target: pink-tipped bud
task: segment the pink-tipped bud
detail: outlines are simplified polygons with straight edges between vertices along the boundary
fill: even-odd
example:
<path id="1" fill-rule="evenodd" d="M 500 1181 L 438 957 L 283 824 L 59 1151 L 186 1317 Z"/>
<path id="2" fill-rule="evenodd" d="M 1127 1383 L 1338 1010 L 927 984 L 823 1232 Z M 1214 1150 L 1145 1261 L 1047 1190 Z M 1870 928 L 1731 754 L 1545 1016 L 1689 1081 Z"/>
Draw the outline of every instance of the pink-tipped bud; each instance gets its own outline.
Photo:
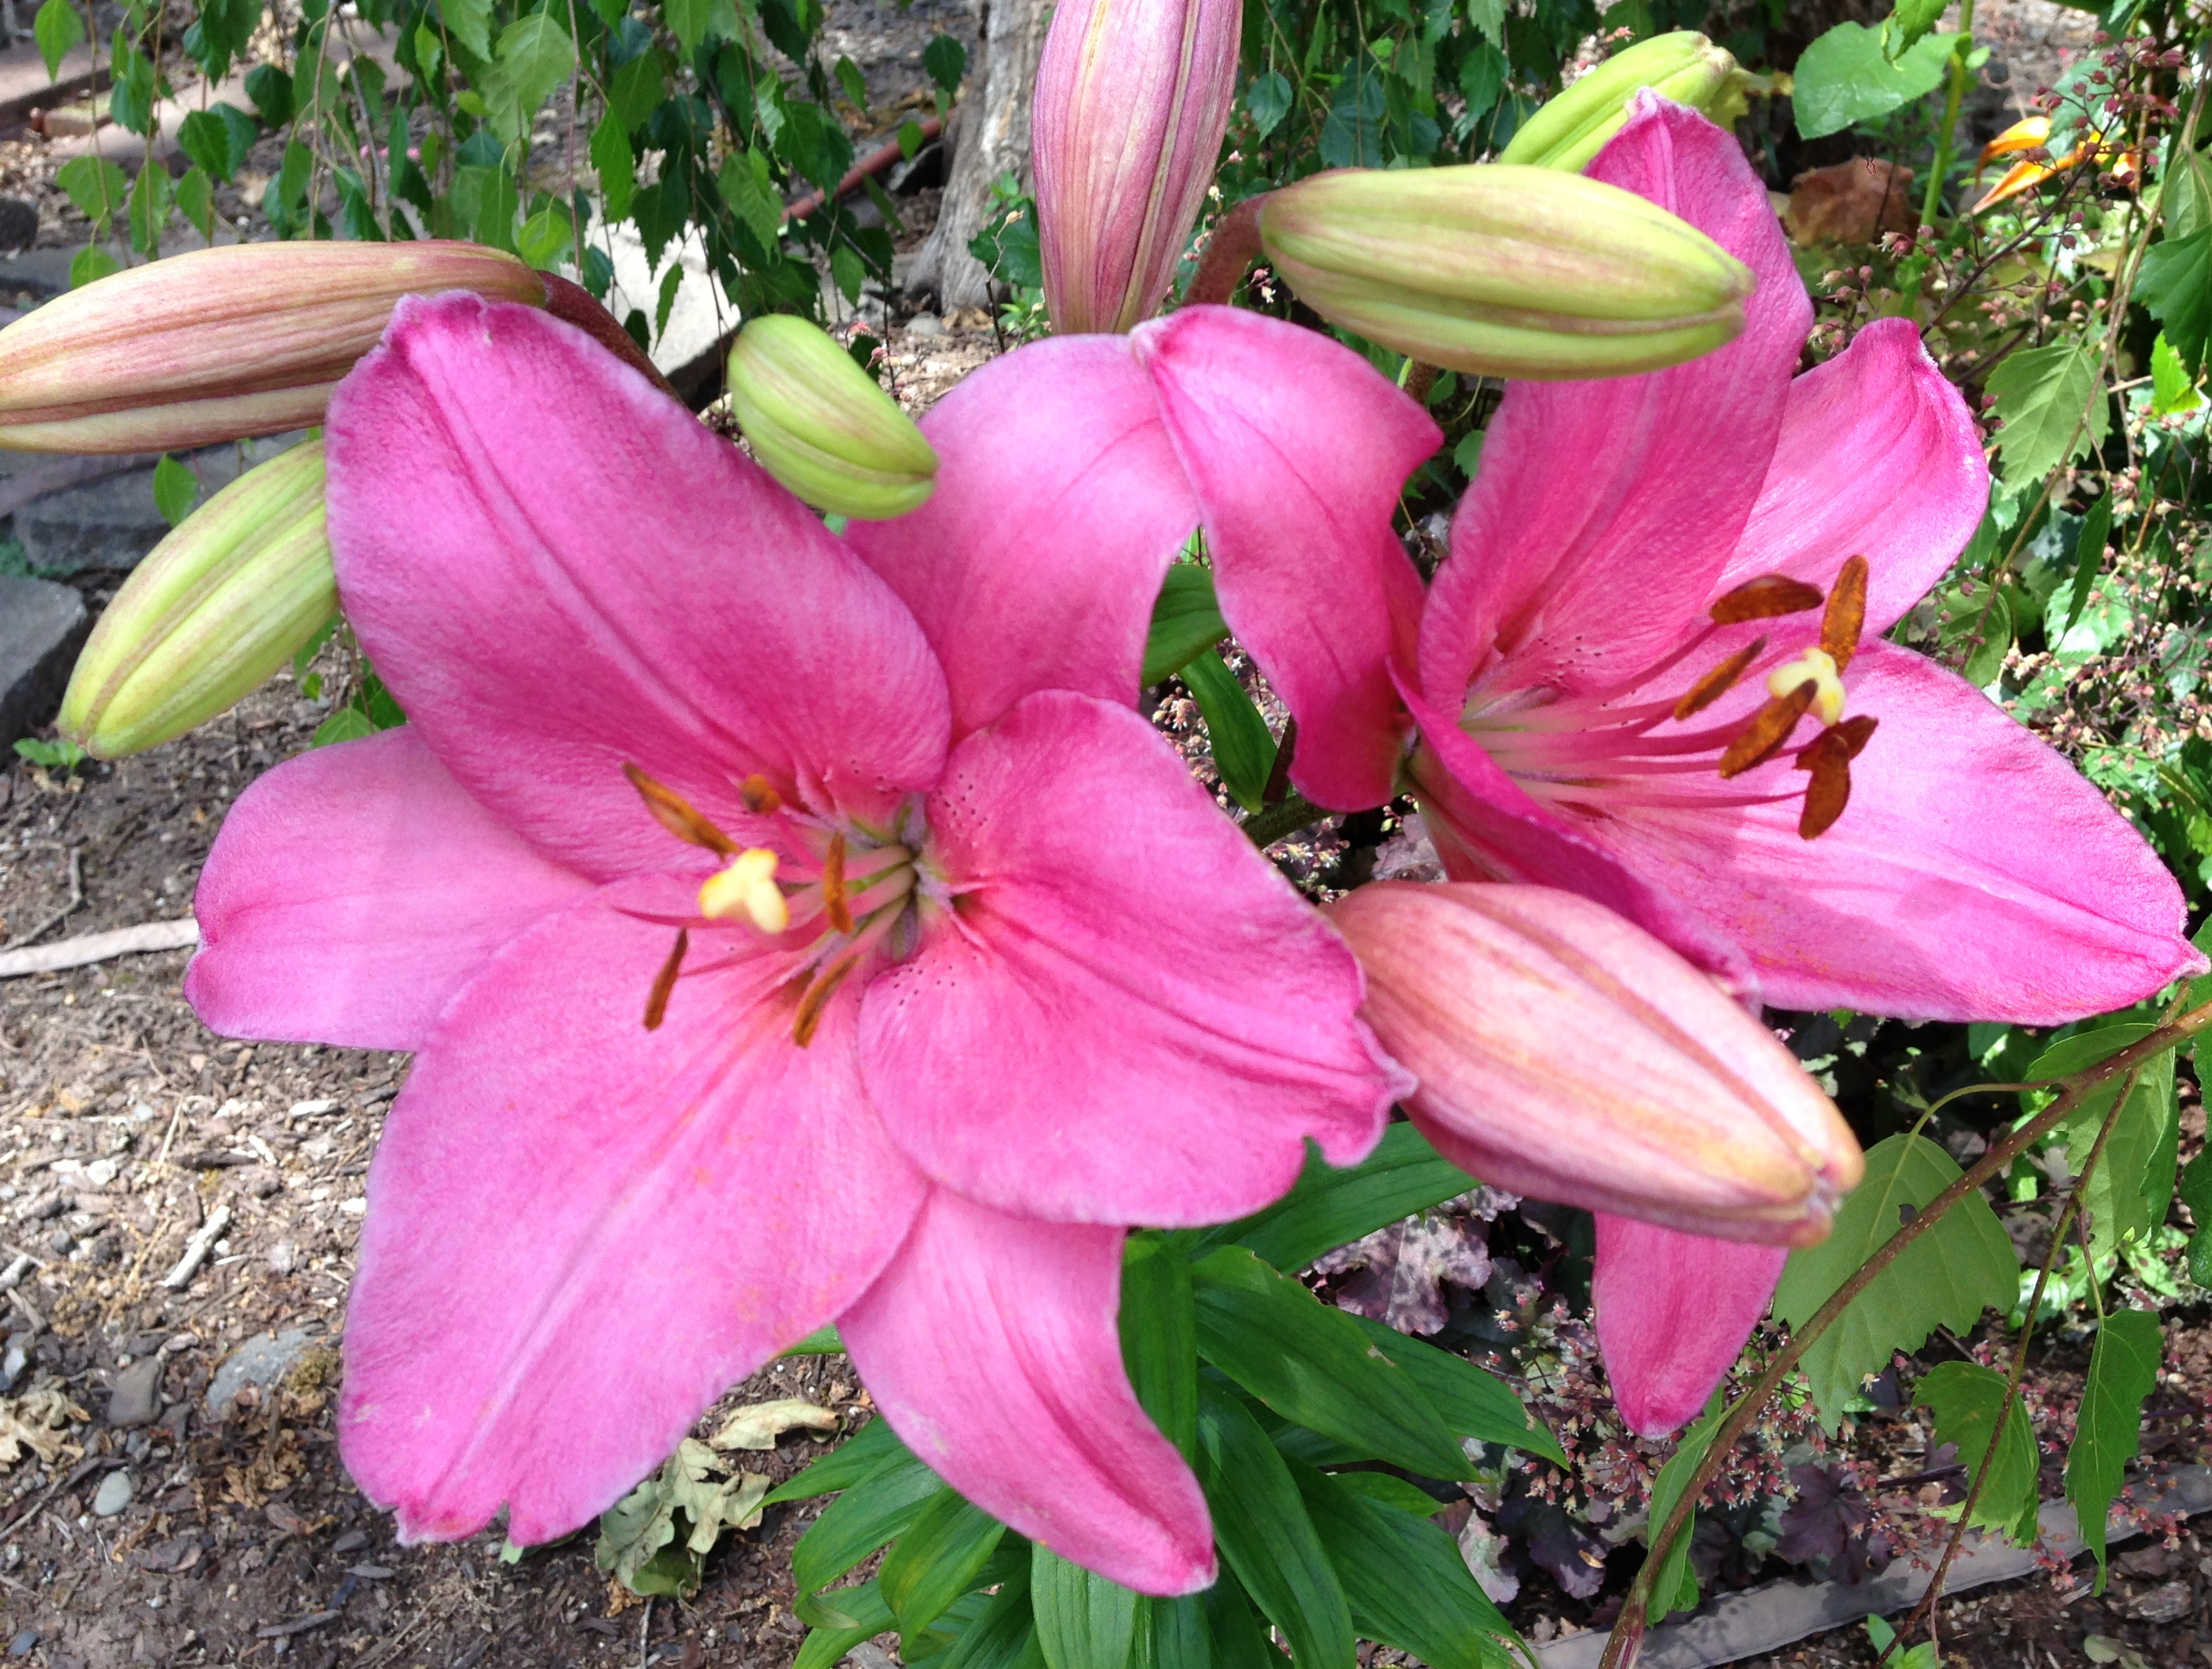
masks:
<path id="1" fill-rule="evenodd" d="M 407 243 L 294 242 L 234 245 L 184 253 L 118 273 L 58 298 L 0 331 L 0 448 L 88 453 L 178 451 L 214 441 L 269 434 L 319 422 L 332 387 L 378 340 L 399 297 L 466 288 L 492 298 L 544 306 L 547 286 L 523 261 L 496 250 L 459 241 Z"/>
<path id="2" fill-rule="evenodd" d="M 1863 1157 L 1836 1108 L 1779 1041 L 1700 973 L 1642 929 L 1579 895 L 1528 885 L 1383 883 L 1363 887 L 1328 908 L 1364 968 L 1369 992 L 1364 1014 L 1386 1049 L 1420 1081 L 1407 1108 L 1442 1154 L 1487 1182 L 1519 1193 L 1721 1238 L 1802 1247 L 1825 1238 L 1837 1199 L 1862 1179 Z"/>
<path id="3" fill-rule="evenodd" d="M 1212 177 L 1232 103 L 1242 12 L 1235 0 L 1063 0 L 1053 21 L 1041 60 L 1033 110 L 1032 150 L 1045 294 L 1054 329 L 1061 334 L 1128 331 L 1158 310 Z"/>

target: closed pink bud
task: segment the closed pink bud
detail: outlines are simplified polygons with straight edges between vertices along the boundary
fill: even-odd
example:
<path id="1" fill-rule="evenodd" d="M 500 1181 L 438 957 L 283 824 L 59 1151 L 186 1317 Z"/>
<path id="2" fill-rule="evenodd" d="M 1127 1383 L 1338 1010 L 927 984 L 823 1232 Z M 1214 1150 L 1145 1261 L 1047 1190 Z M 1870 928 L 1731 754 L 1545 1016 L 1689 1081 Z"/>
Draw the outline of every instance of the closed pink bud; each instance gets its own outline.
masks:
<path id="1" fill-rule="evenodd" d="M 459 241 L 407 243 L 292 242 L 228 246 L 181 254 L 117 273 L 58 298 L 0 331 L 0 448 L 95 454 L 175 450 L 227 440 L 268 434 L 320 422 L 331 387 L 377 343 L 400 296 L 465 288 L 492 298 L 545 306 L 547 284 L 522 261 L 495 249 Z"/>
<path id="2" fill-rule="evenodd" d="M 1242 13 L 1237 0 L 1064 0 L 1054 18 L 1042 58 L 1033 109 L 1032 149 L 1044 287 L 1054 329 L 1061 333 L 1127 331 L 1158 310 L 1209 186 L 1232 103 Z"/>
<path id="3" fill-rule="evenodd" d="M 1522 1193 L 1720 1238 L 1801 1247 L 1825 1239 L 1837 1199 L 1862 1179 L 1863 1157 L 1836 1108 L 1777 1038 L 1676 953 L 1617 914 L 1576 895 L 1529 885 L 1381 883 L 1361 888 L 1328 908 L 1367 975 L 1366 1018 L 1386 1049 L 1420 1081 L 1406 1107 L 1441 1153 L 1488 1183 Z"/>

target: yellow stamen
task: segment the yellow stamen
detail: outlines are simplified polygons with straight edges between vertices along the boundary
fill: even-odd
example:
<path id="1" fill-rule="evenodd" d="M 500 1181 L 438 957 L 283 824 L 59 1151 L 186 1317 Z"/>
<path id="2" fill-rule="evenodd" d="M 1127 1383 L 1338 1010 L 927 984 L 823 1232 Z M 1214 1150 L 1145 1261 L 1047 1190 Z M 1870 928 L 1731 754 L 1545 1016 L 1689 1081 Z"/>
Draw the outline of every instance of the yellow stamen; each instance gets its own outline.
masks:
<path id="1" fill-rule="evenodd" d="M 763 933 L 781 934 L 789 926 L 790 913 L 786 897 L 774 882 L 778 863 L 777 853 L 765 848 L 749 848 L 736 854 L 724 869 L 707 879 L 700 888 L 699 904 L 702 913 L 711 919 L 723 919 L 743 913 Z"/>
<path id="2" fill-rule="evenodd" d="M 1844 709 L 1846 696 L 1834 658 L 1823 649 L 1809 646 L 1799 658 L 1776 668 L 1767 677 L 1769 693 L 1777 698 L 1787 697 L 1800 686 L 1809 682 L 1814 687 L 1810 707 L 1824 726 L 1836 725 Z"/>

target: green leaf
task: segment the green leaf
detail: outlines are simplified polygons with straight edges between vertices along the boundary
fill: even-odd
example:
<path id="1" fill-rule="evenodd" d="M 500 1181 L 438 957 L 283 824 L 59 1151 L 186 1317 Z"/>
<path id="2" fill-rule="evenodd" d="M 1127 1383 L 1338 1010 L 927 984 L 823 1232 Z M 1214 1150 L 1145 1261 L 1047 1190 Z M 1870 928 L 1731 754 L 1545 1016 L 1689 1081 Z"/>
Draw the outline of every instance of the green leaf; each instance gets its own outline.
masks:
<path id="1" fill-rule="evenodd" d="M 688 1597 L 697 1588 L 702 1563 L 726 1527 L 744 1527 L 757 1523 L 768 1480 L 752 1473 L 734 1474 L 704 1443 L 685 1438 L 668 1462 L 601 1516 L 595 1563 L 635 1593 Z"/>
<path id="2" fill-rule="evenodd" d="M 1154 1235 L 1135 1235 L 1127 1242 L 1122 1274 L 1119 1326 L 1125 1364 L 1139 1403 L 1162 1432 L 1189 1460 L 1195 1446 L 1197 1363 L 1194 1298 L 1189 1262 L 1176 1242 Z"/>
<path id="3" fill-rule="evenodd" d="M 1033 1547 L 1030 1581 L 1030 1599 L 1038 1642 L 1047 1669 L 1127 1669 L 1135 1634 L 1139 1597 L 1133 1591 L 1061 1558 L 1041 1545 Z"/>
<path id="4" fill-rule="evenodd" d="M 2009 1397 L 2007 1377 L 1974 1363 L 1954 1361 L 1940 1363 L 1921 1378 L 1914 1391 L 1914 1403 L 1934 1412 L 1934 1444 L 1956 1443 L 1959 1460 L 1972 1476 L 1990 1454 L 1999 1412 Z M 2000 1441 L 1969 1524 L 2000 1529 L 2020 1547 L 2033 1545 L 2038 1508 L 2038 1450 L 2029 1413 L 2015 1395 Z"/>
<path id="5" fill-rule="evenodd" d="M 842 1444 L 774 1490 L 764 1498 L 763 1506 L 777 1505 L 788 1501 L 814 1497 L 850 1488 L 879 1471 L 894 1466 L 921 1465 L 884 1420 L 878 1417 Z"/>
<path id="6" fill-rule="evenodd" d="M 114 163 L 95 156 L 79 156 L 64 162 L 56 173 L 56 184 L 66 193 L 79 211 L 94 222 L 94 238 L 105 238 L 110 220 L 126 206 L 130 181 L 121 168 Z"/>
<path id="7" fill-rule="evenodd" d="M 835 1324 L 828 1324 L 806 1335 L 778 1352 L 779 1357 L 811 1355 L 844 1354 L 845 1349 L 840 1334 Z"/>
<path id="8" fill-rule="evenodd" d="M 924 48 L 923 58 L 924 68 L 947 100 L 956 96 L 966 68 L 965 49 L 957 39 L 948 34 L 940 33 L 933 37 Z"/>
<path id="9" fill-rule="evenodd" d="M 1286 1463 L 1246 1409 L 1232 1397 L 1202 1381 L 1200 1388 L 1199 1466 L 1220 1554 L 1237 1581 L 1284 1636 L 1297 1669 L 1353 1669 L 1355 1641 L 1346 1598 Z M 1224 1669 L 1239 1669 L 1249 1661 L 1249 1641 L 1239 1639 L 1234 1602 L 1224 1602 L 1229 1615 L 1210 1606 L 1218 1649 Z"/>
<path id="10" fill-rule="evenodd" d="M 908 1454 L 878 1469 L 834 1501 L 799 1539 L 793 1551 L 793 1583 L 803 1593 L 816 1592 L 847 1572 L 908 1528 L 945 1485 L 924 1463 Z"/>
<path id="11" fill-rule="evenodd" d="M 439 0 L 439 6 L 451 39 L 479 63 L 489 63 L 493 56 L 489 31 L 492 15 L 491 0 Z"/>
<path id="12" fill-rule="evenodd" d="M 622 65 L 614 73 L 608 88 L 609 113 L 616 118 L 626 134 L 644 126 L 653 111 L 667 96 L 667 64 L 660 52 L 650 49 Z"/>
<path id="13" fill-rule="evenodd" d="M 2142 1310 L 2118 1309 L 2107 1314 L 2099 1327 L 2065 1469 L 2066 1497 L 2075 1505 L 2081 1538 L 2098 1560 L 2097 1591 L 2102 1593 L 2106 1577 L 2106 1518 L 2124 1481 L 2125 1464 L 2138 1453 L 2142 1405 L 2156 1384 L 2163 1355 L 2163 1339 L 2157 1315 Z"/>
<path id="14" fill-rule="evenodd" d="M 2212 224 L 2182 236 L 2167 235 L 2144 254 L 2136 284 L 2135 295 L 2161 324 L 2164 335 L 2190 373 L 2203 368 L 2208 337 L 2212 334 Z"/>
<path id="15" fill-rule="evenodd" d="M 1264 140 L 1278 127 L 1291 106 L 1293 94 L 1291 83 L 1281 73 L 1271 70 L 1255 78 L 1246 90 L 1245 103 L 1259 138 Z"/>
<path id="16" fill-rule="evenodd" d="M 1201 1244 L 1205 1247 L 1230 1240 L 1247 1247 L 1268 1264 L 1288 1273 L 1302 1270 L 1326 1252 L 1480 1187 L 1475 1179 L 1443 1158 L 1412 1123 L 1392 1123 L 1370 1156 L 1352 1168 L 1332 1168 L 1312 1150 L 1297 1183 L 1284 1199 L 1256 1214 L 1209 1233 Z"/>
<path id="17" fill-rule="evenodd" d="M 57 80 L 63 57 L 86 39 L 82 20 L 72 0 L 44 0 L 34 19 L 33 32 L 51 81 Z"/>
<path id="18" fill-rule="evenodd" d="M 960 1634 L 933 1669 L 1042 1669 L 1043 1662 L 1030 1604 L 1030 1563 L 1026 1561 L 1011 1572 L 981 1611 Z"/>
<path id="19" fill-rule="evenodd" d="M 229 181 L 244 161 L 258 136 L 258 125 L 247 113 L 227 103 L 220 103 L 207 110 L 190 112 L 179 130 L 179 144 L 188 158 L 215 179 Z"/>
<path id="20" fill-rule="evenodd" d="M 113 80 L 110 98 L 110 113 L 116 123 L 128 131 L 143 136 L 151 133 L 156 74 L 149 58 L 130 42 L 123 28 L 117 29 L 112 50 L 111 70 Z"/>
<path id="21" fill-rule="evenodd" d="M 2154 341 L 2151 361 L 2153 375 L 2153 416 L 2163 416 L 2195 410 L 2203 404 L 2203 398 L 2187 367 L 2163 332 Z"/>
<path id="22" fill-rule="evenodd" d="M 1941 19 L 1948 0 L 1898 0 L 1882 31 L 1884 55 L 1893 63 L 1923 39 Z"/>
<path id="23" fill-rule="evenodd" d="M 2068 338 L 2043 348 L 2017 349 L 1999 364 L 1987 379 L 1987 390 L 1996 397 L 1994 413 L 2004 424 L 1996 438 L 2002 450 L 2002 475 L 2008 486 L 2017 488 L 2039 480 L 2057 467 L 2103 442 L 2110 417 L 2100 384 L 2101 361 L 2099 351 L 2083 338 Z"/>
<path id="24" fill-rule="evenodd" d="M 1792 100 L 1799 134 L 1807 140 L 1820 137 L 1885 114 L 1934 90 L 1942 77 L 1958 35 L 1927 34 L 1893 63 L 1885 52 L 1882 33 L 1853 22 L 1843 22 L 1828 30 L 1804 49 L 1793 72 Z"/>
<path id="25" fill-rule="evenodd" d="M 1216 651 L 1201 651 L 1182 669 L 1182 677 L 1195 699 L 1206 724 L 1216 767 L 1224 787 L 1247 811 L 1258 811 L 1275 759 L 1278 747 L 1261 713 Z"/>
<path id="26" fill-rule="evenodd" d="M 1801 1363 L 1822 1423 L 1832 1433 L 1865 1378 L 1888 1367 L 1893 1350 L 1916 1350 L 1938 1326 L 1969 1332 L 1986 1307 L 2008 1314 L 2018 1297 L 2018 1262 L 2012 1241 L 1980 1193 L 1971 1192 L 1875 1276 L 1807 1350 Z M 1923 1138 L 1901 1134 L 1886 1138 L 1867 1152 L 1865 1180 L 1843 1203 L 1826 1241 L 1790 1253 L 1775 1296 L 1774 1312 L 1793 1328 L 1801 1327 L 1903 1224 L 1963 1174 L 1941 1146 Z"/>
<path id="27" fill-rule="evenodd" d="M 455 215 L 471 230 L 477 241 L 512 252 L 514 248 L 514 222 L 520 202 L 514 175 L 506 166 L 490 167 L 470 164 L 456 167 L 451 200 Z"/>
<path id="28" fill-rule="evenodd" d="M 1674 1451 L 1655 1478 L 1648 1513 L 1647 1540 L 1658 1535 L 1701 1466 L 1727 1408 L 1724 1392 L 1717 1387 L 1703 1413 L 1684 1431 Z M 1651 1586 L 1646 1620 L 1656 1623 L 1672 1611 L 1693 1610 L 1698 1603 L 1698 1586 L 1690 1559 L 1696 1531 L 1695 1513 L 1667 1551 Z"/>
<path id="29" fill-rule="evenodd" d="M 635 160 L 627 133 L 619 119 L 611 112 L 603 117 L 592 133 L 589 147 L 590 159 L 599 180 L 607 219 L 612 222 L 629 216 L 635 191 Z"/>
<path id="30" fill-rule="evenodd" d="M 2195 1227 L 2188 1247 L 2187 1259 L 2191 1279 L 2202 1287 L 2212 1288 L 2212 1148 L 2200 1152 L 2180 1174 L 2177 1190 L 2191 1215 Z"/>
<path id="31" fill-rule="evenodd" d="M 156 463 L 153 476 L 153 489 L 157 509 L 172 527 L 179 525 L 191 512 L 200 497 L 200 483 L 193 471 L 171 456 L 164 453 Z"/>
<path id="32" fill-rule="evenodd" d="M 2010 598 L 2000 588 L 1987 595 L 1984 607 L 1966 616 L 1960 623 L 1963 631 L 1979 634 L 1960 670 L 1961 676 L 1978 689 L 1985 689 L 1999 678 L 2014 640 L 2014 617 Z"/>
<path id="33" fill-rule="evenodd" d="M 372 736 L 377 733 L 379 728 L 365 712 L 349 705 L 334 712 L 316 728 L 310 743 L 311 747 L 320 747 Z"/>
<path id="34" fill-rule="evenodd" d="M 539 270 L 550 270 L 574 256 L 574 228 L 572 213 L 568 205 L 555 200 L 525 222 L 516 236 L 517 251 L 529 265 Z"/>
<path id="35" fill-rule="evenodd" d="M 2069 607 L 2062 631 L 2045 634 L 2054 643 L 2081 618 L 2103 565 L 2104 554 L 2111 527 L 2112 494 L 2109 491 L 2100 495 L 2086 512 L 2075 546 L 2076 566 L 2069 600 Z"/>
<path id="36" fill-rule="evenodd" d="M 1179 562 L 1168 568 L 1153 608 L 1140 676 L 1142 684 L 1154 685 L 1182 671 L 1195 656 L 1226 637 L 1229 630 L 1219 611 L 1212 570 L 1198 563 Z"/>
<path id="37" fill-rule="evenodd" d="M 1139 1612 L 1136 1647 L 1140 1669 L 1214 1669 L 1214 1653 L 1206 1594 L 1188 1594 L 1172 1598 L 1154 1598 L 1146 1600 Z"/>
<path id="38" fill-rule="evenodd" d="M 855 1646 L 895 1627 L 895 1619 L 881 1597 L 877 1581 L 872 1578 L 852 1587 L 836 1591 L 835 1602 L 840 1614 L 850 1619 L 850 1626 L 811 1628 L 795 1660 L 792 1669 L 833 1669 Z"/>
<path id="39" fill-rule="evenodd" d="M 531 117 L 575 67 L 574 44 L 550 9 L 520 18 L 501 31 L 496 51 L 496 63 L 481 87 L 496 135 L 510 144 L 526 131 Z"/>
<path id="40" fill-rule="evenodd" d="M 1415 1485 L 1391 1473 L 1364 1471 L 1346 1471 L 1328 1474 L 1340 1486 L 1397 1510 L 1423 1519 L 1431 1518 L 1444 1505 Z"/>
<path id="41" fill-rule="evenodd" d="M 166 168 L 155 163 L 142 166 L 131 189 L 128 217 L 131 246 L 149 258 L 157 252 L 159 239 L 170 214 L 170 179 Z"/>
<path id="42" fill-rule="evenodd" d="M 1463 1357 L 1398 1332 L 1367 1317 L 1351 1317 L 1375 1348 L 1407 1375 L 1437 1410 L 1453 1435 L 1503 1445 L 1547 1456 L 1565 1468 L 1569 1463 L 1554 1435 L 1534 1419 L 1508 1385 Z"/>
<path id="43" fill-rule="evenodd" d="M 1510 1625 L 1480 1589 L 1451 1537 L 1419 1511 L 1407 1512 L 1347 1485 L 1347 1479 L 1293 1464 L 1291 1467 L 1310 1518 L 1346 1595 L 1352 1624 L 1359 1636 L 1413 1654 L 1432 1669 L 1505 1669 L 1513 1660 L 1498 1642 L 1515 1637 Z"/>
<path id="44" fill-rule="evenodd" d="M 1467 13 L 1468 19 L 1492 48 L 1503 52 L 1506 46 L 1504 0 L 1468 0 Z"/>
<path id="45" fill-rule="evenodd" d="M 771 184 L 769 159 L 761 149 L 754 149 L 732 152 L 726 157 L 717 179 L 718 189 L 728 208 L 752 231 L 764 254 L 772 256 L 778 247 L 785 206 Z"/>
<path id="46" fill-rule="evenodd" d="M 1296 1279 L 1276 1272 L 1243 1247 L 1218 1247 L 1192 1265 L 1199 1354 L 1285 1418 L 1425 1476 L 1455 1479 L 1474 1475 L 1459 1443 L 1413 1377 L 1374 1348 L 1352 1315 L 1323 1304 Z"/>
<path id="47" fill-rule="evenodd" d="M 849 57 L 840 56 L 834 67 L 834 76 L 849 103 L 865 116 L 868 107 L 867 92 L 865 79 L 860 70 Z"/>
<path id="48" fill-rule="evenodd" d="M 902 1636 L 914 1634 L 928 1626 L 970 1587 L 1007 1531 L 1004 1524 L 948 1489 L 933 1498 L 886 1555 L 878 1573 L 879 1590 L 896 1618 Z"/>
<path id="49" fill-rule="evenodd" d="M 671 260 L 659 284 L 655 311 L 653 331 L 656 340 L 664 334 L 682 282 L 684 269 L 680 260 Z"/>
<path id="50" fill-rule="evenodd" d="M 283 126 L 290 121 L 295 106 L 295 90 L 292 75 L 277 64 L 263 63 L 249 71 L 245 79 L 246 92 L 263 123 L 272 129 Z"/>
<path id="51" fill-rule="evenodd" d="M 2164 1219 L 2172 1188 L 2172 1154 L 2179 1132 L 2172 1053 L 2160 1053 L 2143 1067 L 2100 1161 L 2081 1189 L 2081 1204 L 2089 1215 L 2092 1251 L 2100 1257 L 2128 1235 L 2145 1236 Z M 2030 1080 L 2063 1077 L 2087 1069 L 2148 1035 L 2155 1029 L 2146 1023 L 2104 1026 L 2062 1040 L 2042 1053 L 2027 1071 Z M 2050 1138 L 2065 1146 L 2069 1166 L 2078 1174 L 2118 1093 L 2124 1074 L 2088 1095 Z M 2024 1094 L 2023 1107 L 2032 1114 L 2048 1105 L 2055 1095 L 2048 1091 Z"/>

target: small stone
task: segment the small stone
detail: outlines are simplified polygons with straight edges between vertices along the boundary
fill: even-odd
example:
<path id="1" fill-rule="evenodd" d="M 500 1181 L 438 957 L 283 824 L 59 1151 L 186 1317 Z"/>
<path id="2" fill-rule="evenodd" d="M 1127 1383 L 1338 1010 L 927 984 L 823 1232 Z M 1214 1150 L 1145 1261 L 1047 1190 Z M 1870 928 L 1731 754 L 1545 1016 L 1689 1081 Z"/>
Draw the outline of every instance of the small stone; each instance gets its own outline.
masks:
<path id="1" fill-rule="evenodd" d="M 22 1339 L 17 1338 L 9 1344 L 3 1354 L 0 1354 L 0 1395 L 10 1392 L 27 1368 L 29 1360 L 27 1348 Z"/>
<path id="2" fill-rule="evenodd" d="M 27 249 L 35 242 L 39 229 L 39 214 L 36 205 L 20 197 L 0 196 L 0 251 L 19 251 Z"/>
<path id="3" fill-rule="evenodd" d="M 111 1387 L 107 1408 L 108 1425 L 121 1429 L 151 1424 L 160 1411 L 160 1391 L 163 1363 L 158 1355 L 137 1359 L 117 1374 Z"/>
<path id="4" fill-rule="evenodd" d="M 305 1330 L 294 1328 L 277 1334 L 261 1334 L 243 1343 L 220 1365 L 206 1393 L 205 1405 L 210 1414 L 219 1419 L 226 1417 L 240 1391 L 247 1387 L 264 1387 L 279 1383 L 315 1341 Z"/>
<path id="5" fill-rule="evenodd" d="M 69 586 L 17 575 L 0 575 L 0 748 L 6 748 L 52 719 L 90 622 L 82 598 Z"/>
<path id="6" fill-rule="evenodd" d="M 82 1174 L 86 1183 L 94 1189 L 105 1189 L 114 1181 L 119 1171 L 118 1162 L 112 1159 L 100 1159 L 85 1165 Z"/>
<path id="7" fill-rule="evenodd" d="M 9 1649 L 10 1659 L 26 1658 L 37 1645 L 40 1636 L 35 1629 L 25 1626 L 11 1638 Z"/>
<path id="8" fill-rule="evenodd" d="M 946 333 L 944 323 L 937 315 L 923 313 L 916 314 L 907 322 L 906 329 L 910 335 L 923 337 L 941 337 Z"/>
<path id="9" fill-rule="evenodd" d="M 355 1529 L 345 1532 L 333 1542 L 331 1551 L 335 1555 L 343 1556 L 350 1554 L 368 1546 L 368 1536 L 363 1530 Z"/>
<path id="10" fill-rule="evenodd" d="M 2141 1621 L 2155 1623 L 2168 1623 L 2178 1620 L 2192 1608 L 2193 1597 L 2188 1583 L 2176 1580 L 2161 1585 L 2136 1596 L 2127 1607 L 2129 1614 Z"/>
<path id="11" fill-rule="evenodd" d="M 336 1111 L 340 1104 L 336 1100 L 325 1098 L 299 1102 L 290 1106 L 289 1115 L 294 1119 L 320 1116 Z"/>
<path id="12" fill-rule="evenodd" d="M 103 1478 L 94 1496 L 91 1511 L 97 1517 L 112 1517 L 122 1512 L 131 1502 L 134 1493 L 133 1481 L 128 1471 L 118 1469 L 111 1472 Z"/>

